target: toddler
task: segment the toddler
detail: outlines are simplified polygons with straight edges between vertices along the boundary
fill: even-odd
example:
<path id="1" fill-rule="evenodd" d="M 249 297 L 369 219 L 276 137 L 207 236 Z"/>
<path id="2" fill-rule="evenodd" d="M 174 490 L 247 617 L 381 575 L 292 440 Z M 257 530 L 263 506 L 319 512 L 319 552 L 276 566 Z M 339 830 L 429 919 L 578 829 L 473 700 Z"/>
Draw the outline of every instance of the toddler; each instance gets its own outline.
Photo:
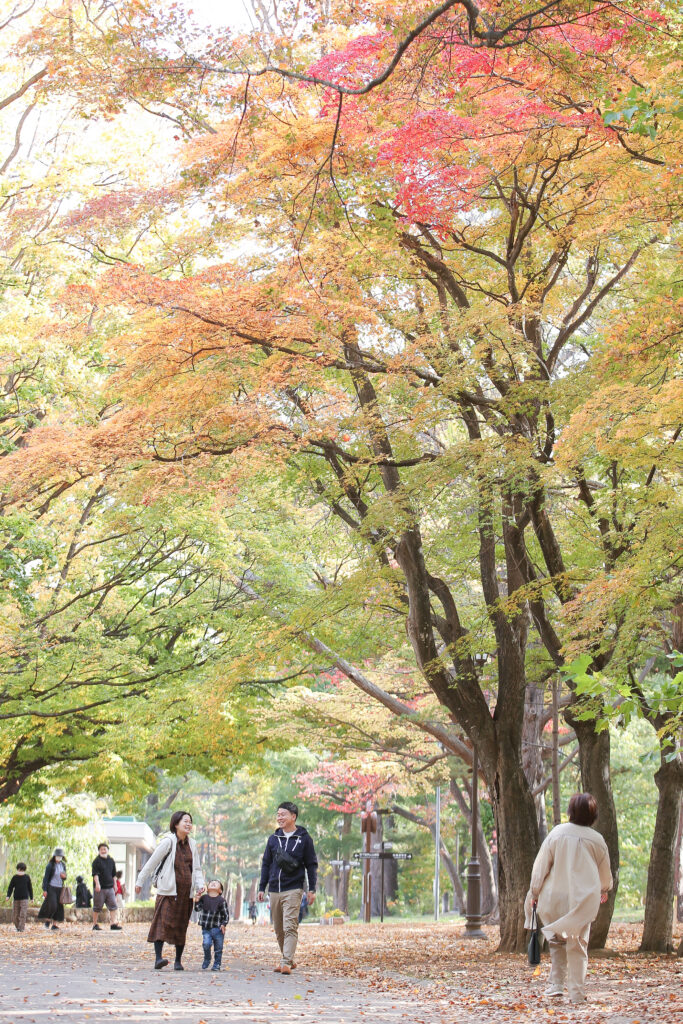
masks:
<path id="1" fill-rule="evenodd" d="M 196 906 L 199 916 L 199 924 L 202 930 L 202 939 L 204 955 L 202 969 L 206 970 L 211 964 L 211 951 L 213 946 L 214 956 L 212 970 L 219 971 L 221 967 L 225 930 L 229 919 L 228 907 L 222 894 L 223 886 L 219 880 L 213 879 L 208 883 L 207 890 L 196 902 Z"/>

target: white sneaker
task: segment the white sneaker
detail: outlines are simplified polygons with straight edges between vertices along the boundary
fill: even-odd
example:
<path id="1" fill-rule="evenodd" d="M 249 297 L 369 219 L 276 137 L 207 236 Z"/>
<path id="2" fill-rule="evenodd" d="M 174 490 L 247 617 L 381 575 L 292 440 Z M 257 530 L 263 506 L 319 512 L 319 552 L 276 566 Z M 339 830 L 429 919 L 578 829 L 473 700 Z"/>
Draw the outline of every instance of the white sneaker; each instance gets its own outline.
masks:
<path id="1" fill-rule="evenodd" d="M 545 990 L 545 995 L 552 997 L 563 997 L 564 993 L 564 989 L 561 985 L 557 985 L 551 984 Z"/>

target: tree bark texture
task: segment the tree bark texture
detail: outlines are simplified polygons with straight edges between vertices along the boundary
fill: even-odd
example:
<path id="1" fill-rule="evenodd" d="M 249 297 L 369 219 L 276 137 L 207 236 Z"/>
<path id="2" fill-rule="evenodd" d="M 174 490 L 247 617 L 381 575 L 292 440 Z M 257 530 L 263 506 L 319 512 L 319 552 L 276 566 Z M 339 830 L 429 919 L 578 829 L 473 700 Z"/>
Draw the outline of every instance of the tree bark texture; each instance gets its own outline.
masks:
<path id="1" fill-rule="evenodd" d="M 575 732 L 579 743 L 579 760 L 583 791 L 591 793 L 597 801 L 598 817 L 595 826 L 605 840 L 608 848 L 613 879 L 613 886 L 606 903 L 601 905 L 598 915 L 591 928 L 589 947 L 593 949 L 604 948 L 613 914 L 619 879 L 619 848 L 617 820 L 610 775 L 610 736 L 608 728 L 601 732 L 596 731 L 594 721 L 574 719 L 569 708 L 565 715 Z"/>
<path id="2" fill-rule="evenodd" d="M 489 791 L 492 798 L 499 845 L 499 866 L 500 952 L 524 952 L 528 941 L 524 926 L 524 901 L 529 885 L 533 865 L 539 844 L 536 808 L 521 763 L 519 746 L 504 735 L 500 737 L 495 776 L 489 782 Z"/>
<path id="3" fill-rule="evenodd" d="M 676 919 L 679 923 L 683 922 L 683 802 L 682 800 L 679 815 L 679 825 L 674 864 L 675 868 L 676 915 Z"/>
<path id="4" fill-rule="evenodd" d="M 545 774 L 543 759 L 543 733 L 545 717 L 543 690 L 534 684 L 529 684 L 526 688 L 522 748 L 524 772 L 534 797 L 539 831 L 539 841 L 543 841 L 547 835 L 547 825 L 544 782 Z"/>
<path id="5" fill-rule="evenodd" d="M 662 763 L 654 777 L 659 792 L 657 812 L 648 871 L 644 925 L 640 951 L 647 951 L 667 953 L 673 951 L 673 920 L 675 877 L 675 856 L 681 812 L 681 803 L 683 792 L 683 763 L 679 760 L 666 763 L 662 756 Z"/>

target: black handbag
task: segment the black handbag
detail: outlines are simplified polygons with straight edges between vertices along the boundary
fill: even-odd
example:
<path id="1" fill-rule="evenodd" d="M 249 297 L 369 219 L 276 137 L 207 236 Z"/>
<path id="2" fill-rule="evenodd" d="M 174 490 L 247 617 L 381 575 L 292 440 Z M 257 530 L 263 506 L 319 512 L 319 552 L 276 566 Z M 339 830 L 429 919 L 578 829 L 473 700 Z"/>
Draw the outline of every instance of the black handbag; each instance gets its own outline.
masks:
<path id="1" fill-rule="evenodd" d="M 541 946 L 542 942 L 540 926 L 537 916 L 536 906 L 532 907 L 532 928 L 531 935 L 528 946 L 528 961 L 530 965 L 535 966 L 541 963 Z"/>

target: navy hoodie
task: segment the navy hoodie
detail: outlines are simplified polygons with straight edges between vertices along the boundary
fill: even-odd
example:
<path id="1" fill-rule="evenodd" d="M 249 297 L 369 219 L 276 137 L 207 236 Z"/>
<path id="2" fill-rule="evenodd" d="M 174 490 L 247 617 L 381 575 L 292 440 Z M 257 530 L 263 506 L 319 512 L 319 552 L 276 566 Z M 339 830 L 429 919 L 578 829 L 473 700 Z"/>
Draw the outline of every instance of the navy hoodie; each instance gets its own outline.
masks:
<path id="1" fill-rule="evenodd" d="M 293 836 L 285 837 L 283 830 L 279 828 L 269 837 L 262 861 L 259 891 L 265 892 L 266 885 L 271 893 L 301 888 L 305 888 L 305 875 L 308 876 L 308 891 L 316 891 L 318 861 L 311 836 L 303 826 L 296 826 Z M 275 857 L 279 850 L 285 851 L 298 862 L 298 869 L 291 873 L 277 865 Z"/>

